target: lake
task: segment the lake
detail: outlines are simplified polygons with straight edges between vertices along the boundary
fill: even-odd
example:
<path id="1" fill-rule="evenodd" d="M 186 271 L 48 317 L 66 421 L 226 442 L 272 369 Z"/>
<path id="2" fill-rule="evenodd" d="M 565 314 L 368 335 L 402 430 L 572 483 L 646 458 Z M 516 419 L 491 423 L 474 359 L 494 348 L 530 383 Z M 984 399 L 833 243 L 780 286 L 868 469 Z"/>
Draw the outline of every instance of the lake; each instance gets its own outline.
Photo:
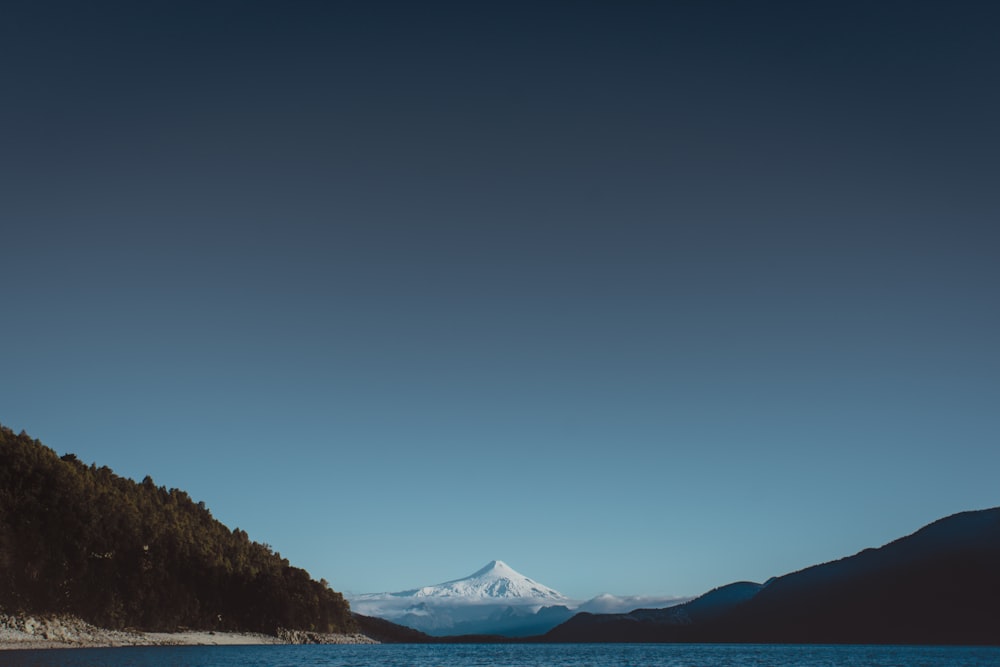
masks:
<path id="1" fill-rule="evenodd" d="M 107 649 L 76 649 L 0 651 L 0 666 L 15 667 L 360 667 L 370 665 L 393 667 L 783 667 L 995 667 L 1000 664 L 1000 647 L 826 646 L 774 645 L 608 644 L 470 644 L 462 645 L 190 646 L 176 647 L 131 647 Z"/>

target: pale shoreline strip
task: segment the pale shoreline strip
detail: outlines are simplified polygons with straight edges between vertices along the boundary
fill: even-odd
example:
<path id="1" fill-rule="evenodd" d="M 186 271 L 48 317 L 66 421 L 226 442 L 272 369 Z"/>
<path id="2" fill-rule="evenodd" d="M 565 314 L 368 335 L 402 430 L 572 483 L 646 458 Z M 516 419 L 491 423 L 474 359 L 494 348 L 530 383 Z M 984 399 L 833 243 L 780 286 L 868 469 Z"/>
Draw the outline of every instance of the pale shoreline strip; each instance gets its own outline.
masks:
<path id="1" fill-rule="evenodd" d="M 360 634 L 334 634 L 293 631 L 280 632 L 278 636 L 259 633 L 199 631 L 187 630 L 175 632 L 144 632 L 129 630 L 111 630 L 97 627 L 74 617 L 40 617 L 0 614 L 0 650 L 17 650 L 143 646 L 186 646 L 296 644 L 377 644 L 375 640 Z"/>

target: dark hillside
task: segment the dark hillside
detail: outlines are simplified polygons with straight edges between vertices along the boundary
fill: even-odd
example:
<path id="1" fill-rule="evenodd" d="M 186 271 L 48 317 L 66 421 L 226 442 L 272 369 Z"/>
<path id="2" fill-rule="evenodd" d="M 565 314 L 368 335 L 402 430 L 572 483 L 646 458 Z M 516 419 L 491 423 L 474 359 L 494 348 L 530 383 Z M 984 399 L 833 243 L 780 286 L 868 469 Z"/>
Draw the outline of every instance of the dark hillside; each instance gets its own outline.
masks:
<path id="1" fill-rule="evenodd" d="M 867 643 L 1000 644 L 1000 508 L 956 514 L 932 523 L 913 534 L 876 549 L 868 549 L 850 557 L 776 578 L 744 606 L 707 631 L 707 636 L 724 636 L 737 641 L 828 643 Z"/>
<path id="2" fill-rule="evenodd" d="M 609 641 L 907 644 L 1000 644 L 1000 508 L 960 513 L 932 523 L 913 534 L 876 549 L 868 549 L 848 558 L 812 567 L 771 580 L 765 585 L 742 583 L 720 588 L 684 605 L 660 610 L 637 610 L 627 614 L 579 614 L 546 634 L 544 641 L 602 642 Z"/>
<path id="3" fill-rule="evenodd" d="M 356 626 L 343 596 L 289 563 L 268 546 L 251 541 L 245 531 L 231 530 L 214 519 L 203 503 L 196 503 L 183 491 L 156 486 L 148 476 L 140 484 L 116 475 L 106 467 L 87 466 L 70 453 L 63 457 L 24 434 L 0 426 L 0 607 L 8 611 L 74 614 L 94 624 L 112 628 L 131 627 L 146 630 L 172 630 L 180 628 L 274 632 L 278 627 L 323 632 L 352 632 Z"/>
<path id="4" fill-rule="evenodd" d="M 418 630 L 393 623 L 384 619 L 358 614 L 353 614 L 359 632 L 382 643 L 429 643 L 439 640 Z"/>

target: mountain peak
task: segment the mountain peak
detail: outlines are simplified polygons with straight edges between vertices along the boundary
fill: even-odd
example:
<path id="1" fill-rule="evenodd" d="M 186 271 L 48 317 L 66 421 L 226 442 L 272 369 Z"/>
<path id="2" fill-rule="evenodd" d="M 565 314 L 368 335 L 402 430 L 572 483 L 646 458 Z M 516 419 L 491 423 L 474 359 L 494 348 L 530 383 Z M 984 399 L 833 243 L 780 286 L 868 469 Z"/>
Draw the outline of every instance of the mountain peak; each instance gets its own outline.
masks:
<path id="1" fill-rule="evenodd" d="M 482 568 L 469 576 L 476 577 L 490 575 L 495 575 L 508 576 L 512 574 L 519 577 L 522 576 L 501 560 L 492 560 Z"/>
<path id="2" fill-rule="evenodd" d="M 568 599 L 560 593 L 521 574 L 502 561 L 494 560 L 467 577 L 392 595 L 396 597 L 463 599 L 469 601 L 503 600 L 520 603 L 548 604 L 552 602 L 564 602 Z"/>

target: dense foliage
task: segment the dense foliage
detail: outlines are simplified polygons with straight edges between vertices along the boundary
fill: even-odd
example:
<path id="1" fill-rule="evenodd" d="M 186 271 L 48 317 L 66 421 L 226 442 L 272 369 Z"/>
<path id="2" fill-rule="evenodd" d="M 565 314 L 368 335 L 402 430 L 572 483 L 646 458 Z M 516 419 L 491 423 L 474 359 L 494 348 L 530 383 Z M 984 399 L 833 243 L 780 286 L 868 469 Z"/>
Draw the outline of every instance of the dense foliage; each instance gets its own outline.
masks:
<path id="1" fill-rule="evenodd" d="M 112 628 L 131 627 L 148 630 L 173 630 L 180 627 L 271 632 L 281 628 L 329 632 L 354 631 L 355 624 L 343 597 L 261 544 L 249 540 L 246 531 L 231 530 L 214 519 L 203 503 L 196 503 L 183 491 L 156 486 L 148 476 L 140 483 L 115 475 L 109 468 L 83 465 L 72 453 L 61 457 L 38 441 L 0 426 L 0 606 L 10 611 L 75 614 L 92 623 Z"/>

